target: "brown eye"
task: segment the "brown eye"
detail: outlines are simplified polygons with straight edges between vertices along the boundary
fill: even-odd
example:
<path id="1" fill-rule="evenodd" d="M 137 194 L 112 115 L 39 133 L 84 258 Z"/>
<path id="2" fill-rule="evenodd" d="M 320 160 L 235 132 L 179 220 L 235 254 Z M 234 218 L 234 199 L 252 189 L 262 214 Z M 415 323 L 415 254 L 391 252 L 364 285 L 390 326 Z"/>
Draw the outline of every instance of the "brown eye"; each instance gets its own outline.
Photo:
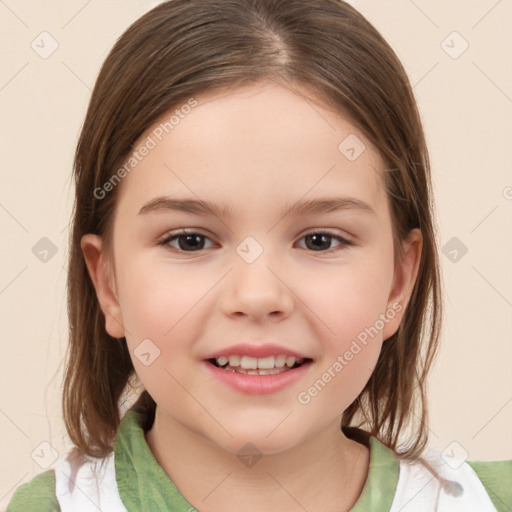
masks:
<path id="1" fill-rule="evenodd" d="M 210 239 L 204 235 L 200 233 L 186 231 L 182 231 L 170 235 L 163 240 L 160 244 L 168 247 L 172 250 L 179 252 L 196 252 L 205 249 L 205 241 Z"/>
<path id="2" fill-rule="evenodd" d="M 316 252 L 332 252 L 344 247 L 345 246 L 354 245 L 350 241 L 338 235 L 327 232 L 312 232 L 301 237 L 306 241 L 306 249 Z M 335 241 L 339 242 L 333 249 L 331 245 Z"/>

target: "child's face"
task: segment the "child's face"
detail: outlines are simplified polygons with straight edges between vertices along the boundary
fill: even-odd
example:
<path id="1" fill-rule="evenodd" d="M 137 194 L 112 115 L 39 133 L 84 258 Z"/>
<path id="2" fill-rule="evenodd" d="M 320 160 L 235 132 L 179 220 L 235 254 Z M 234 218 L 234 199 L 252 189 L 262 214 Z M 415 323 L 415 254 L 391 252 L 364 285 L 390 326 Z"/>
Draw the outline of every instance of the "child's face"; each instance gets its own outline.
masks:
<path id="1" fill-rule="evenodd" d="M 107 331 L 113 336 L 126 338 L 137 374 L 157 404 L 160 416 L 176 428 L 185 428 L 234 453 L 249 441 L 266 453 L 287 449 L 324 432 L 339 430 L 340 415 L 362 390 L 376 365 L 383 341 L 396 331 L 413 284 L 421 239 L 412 237 L 400 272 L 394 272 L 392 227 L 388 202 L 381 178 L 382 161 L 369 141 L 347 120 L 282 87 L 269 83 L 228 92 L 197 96 L 198 103 L 160 142 L 154 131 L 160 120 L 139 139 L 138 148 L 147 143 L 148 134 L 157 143 L 120 184 L 113 234 L 114 294 L 96 284 L 103 310 L 107 312 Z M 271 376 L 245 375 L 216 367 L 206 359 L 211 355 L 242 356 L 233 346 L 241 344 L 268 349 L 260 355 L 287 355 L 290 351 L 307 359 L 301 367 Z M 166 208 L 164 198 L 199 200 L 230 207 L 233 216 L 200 215 Z M 283 214 L 287 206 L 323 198 L 352 198 L 343 210 Z M 196 235 L 162 242 L 183 227 Z M 367 146 L 363 153 L 353 138 L 340 145 L 349 134 L 354 134 Z M 336 234 L 352 243 L 348 246 L 335 238 Z M 147 207 L 160 198 L 159 208 Z M 179 106 L 161 119 L 167 121 Z M 333 236 L 321 237 L 326 230 Z M 86 238 L 83 251 L 88 254 Z"/>

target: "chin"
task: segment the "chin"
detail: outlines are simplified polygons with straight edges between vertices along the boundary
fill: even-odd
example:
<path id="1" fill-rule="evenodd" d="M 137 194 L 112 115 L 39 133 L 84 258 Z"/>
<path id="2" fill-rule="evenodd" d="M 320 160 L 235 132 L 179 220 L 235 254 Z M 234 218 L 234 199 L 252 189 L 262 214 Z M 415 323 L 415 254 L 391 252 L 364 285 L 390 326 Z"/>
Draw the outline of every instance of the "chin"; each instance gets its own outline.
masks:
<path id="1" fill-rule="evenodd" d="M 238 457 L 243 461 L 245 456 L 253 456 L 257 457 L 282 453 L 292 449 L 296 446 L 297 442 L 290 439 L 275 439 L 271 440 L 263 438 L 260 436 L 243 435 L 235 437 L 227 442 L 219 444 L 216 443 L 218 447 Z M 211 441 L 215 443 L 216 440 Z"/>
<path id="2" fill-rule="evenodd" d="M 241 425 L 224 425 L 232 437 L 226 435 L 212 436 L 210 430 L 208 437 L 215 445 L 233 454 L 238 455 L 242 452 L 254 450 L 257 454 L 266 455 L 281 453 L 294 448 L 304 440 L 296 428 L 275 427 L 280 423 L 273 421 L 267 424 L 260 422 L 242 429 Z"/>

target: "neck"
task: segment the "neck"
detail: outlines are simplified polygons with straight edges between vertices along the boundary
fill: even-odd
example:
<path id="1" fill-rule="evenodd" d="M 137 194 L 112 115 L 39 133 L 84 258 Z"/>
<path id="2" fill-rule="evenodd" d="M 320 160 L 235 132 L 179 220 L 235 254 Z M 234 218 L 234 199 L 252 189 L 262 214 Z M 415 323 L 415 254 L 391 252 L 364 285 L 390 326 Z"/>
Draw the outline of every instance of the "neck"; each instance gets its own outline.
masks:
<path id="1" fill-rule="evenodd" d="M 369 450 L 364 446 L 347 438 L 341 430 L 338 422 L 332 424 L 318 435 L 289 450 L 280 453 L 241 457 L 225 450 L 203 436 L 184 427 L 172 418 L 159 413 L 157 408 L 154 424 L 146 434 L 148 444 L 156 459 L 186 499 L 198 510 L 212 512 L 238 512 L 242 502 L 244 512 L 257 512 L 275 509 L 278 502 L 281 511 L 298 512 L 308 511 L 337 512 L 350 509 L 359 497 L 367 477 L 369 464 Z"/>

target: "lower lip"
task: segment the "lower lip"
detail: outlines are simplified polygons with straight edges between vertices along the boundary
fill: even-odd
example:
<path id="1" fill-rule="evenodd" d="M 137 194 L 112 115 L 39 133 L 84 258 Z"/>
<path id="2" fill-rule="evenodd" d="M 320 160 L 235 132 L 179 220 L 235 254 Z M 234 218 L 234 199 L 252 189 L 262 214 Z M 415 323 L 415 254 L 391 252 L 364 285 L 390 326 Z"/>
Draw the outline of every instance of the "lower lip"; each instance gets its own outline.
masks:
<path id="1" fill-rule="evenodd" d="M 307 362 L 292 370 L 288 370 L 281 373 L 270 375 L 253 375 L 230 371 L 217 367 L 206 360 L 204 363 L 209 369 L 213 376 L 232 388 L 245 394 L 258 395 L 274 393 L 279 391 L 299 380 L 308 371 L 311 361 Z"/>

